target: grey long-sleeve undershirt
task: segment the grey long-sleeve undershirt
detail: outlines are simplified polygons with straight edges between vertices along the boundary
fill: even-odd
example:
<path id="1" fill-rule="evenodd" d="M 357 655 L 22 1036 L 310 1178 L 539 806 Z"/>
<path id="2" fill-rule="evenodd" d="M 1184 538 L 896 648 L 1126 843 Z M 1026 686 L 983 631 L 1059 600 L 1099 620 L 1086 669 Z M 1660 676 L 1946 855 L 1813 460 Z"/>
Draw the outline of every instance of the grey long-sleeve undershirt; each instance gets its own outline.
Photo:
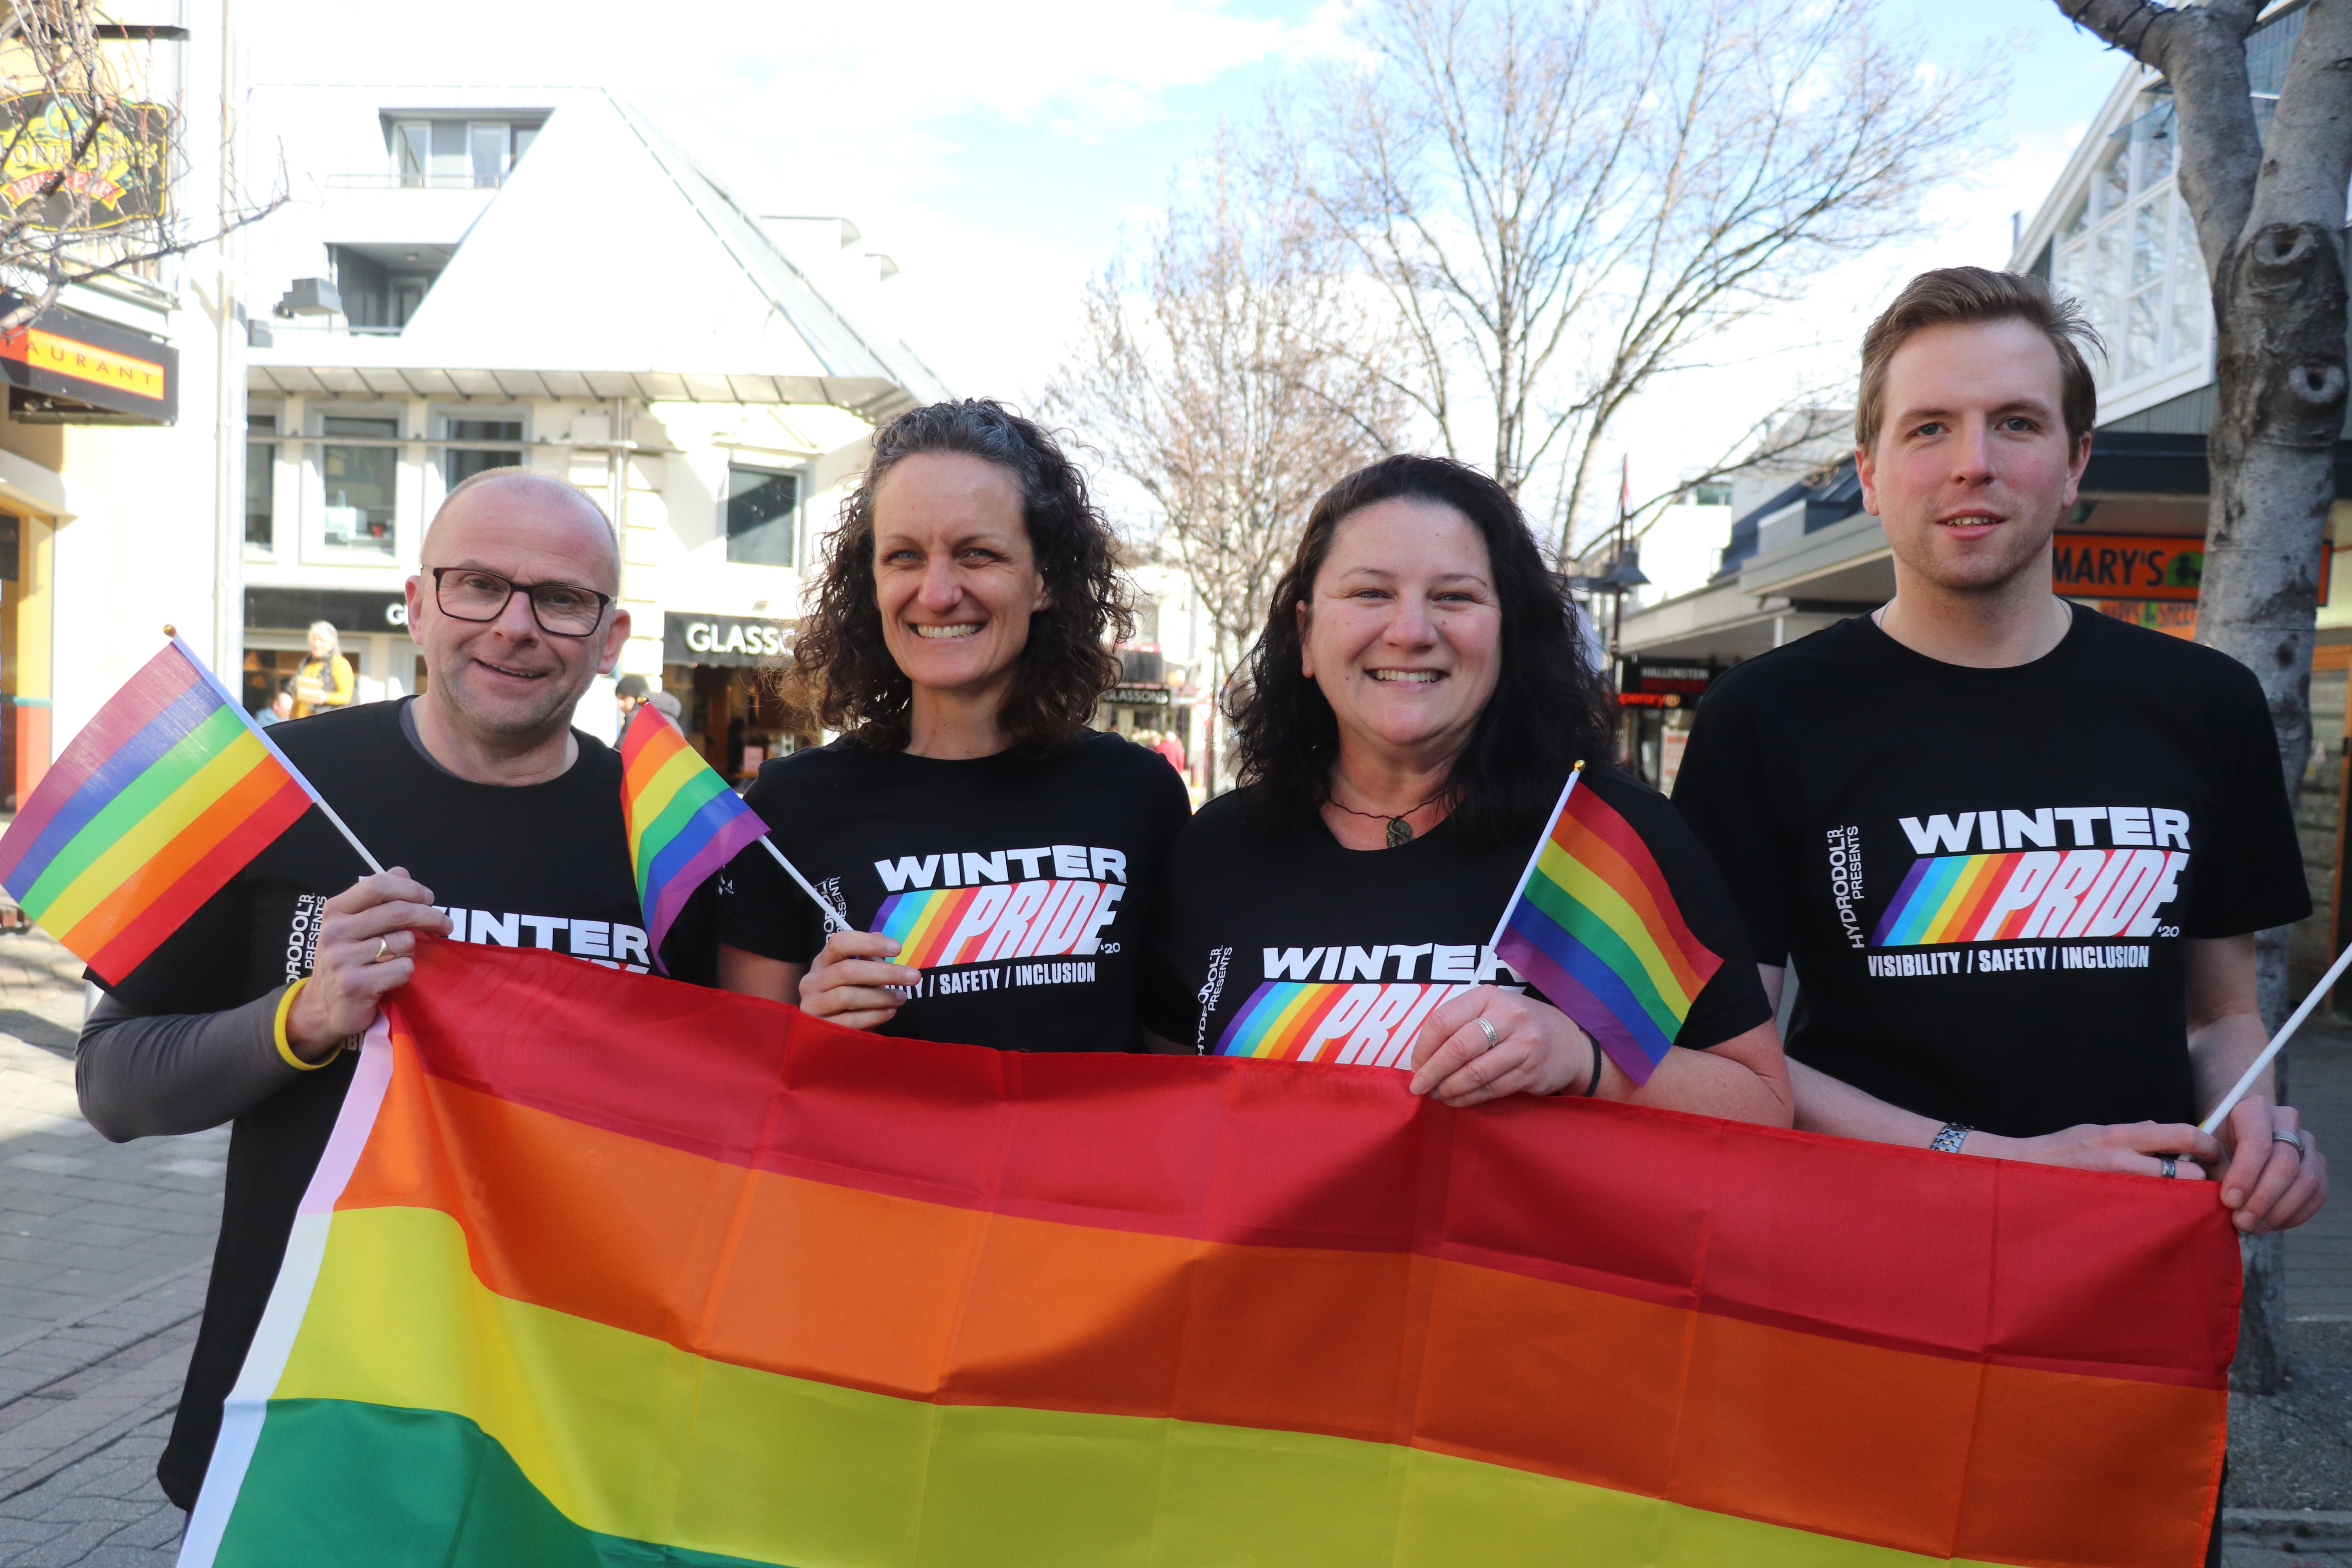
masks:
<path id="1" fill-rule="evenodd" d="M 138 1016 L 110 996 L 102 997 L 83 1025 L 76 1048 L 76 1084 L 80 1109 L 88 1121 L 108 1140 L 119 1142 L 144 1136 L 191 1133 L 221 1125 L 253 1109 L 300 1075 L 279 1056 L 275 1044 L 275 1016 L 283 986 L 243 1005 L 211 1014 Z"/>
<path id="2" fill-rule="evenodd" d="M 78 1097 L 85 1119 L 110 1142 L 203 1131 L 236 1119 L 300 1076 L 276 1051 L 275 1016 L 283 986 L 242 1006 L 214 1014 L 138 1016 L 108 996 L 91 1011 L 79 1037 L 75 1059 Z M 445 774 L 447 771 L 423 743 L 411 702 L 403 702 L 399 715 L 404 734 L 419 756 Z"/>

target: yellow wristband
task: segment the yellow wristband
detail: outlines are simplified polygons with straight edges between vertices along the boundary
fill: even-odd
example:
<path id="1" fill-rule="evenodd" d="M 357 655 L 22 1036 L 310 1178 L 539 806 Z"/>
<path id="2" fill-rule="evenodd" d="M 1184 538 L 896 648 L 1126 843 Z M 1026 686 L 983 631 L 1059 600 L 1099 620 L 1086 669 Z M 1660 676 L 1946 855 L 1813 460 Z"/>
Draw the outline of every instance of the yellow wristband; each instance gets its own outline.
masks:
<path id="1" fill-rule="evenodd" d="M 308 984 L 309 976 L 303 976 L 288 986 L 276 1010 L 274 1024 L 274 1039 L 278 1055 L 290 1066 L 300 1071 L 317 1070 L 327 1066 L 341 1054 L 343 1047 L 340 1042 L 329 1056 L 316 1062 L 303 1060 L 290 1047 L 287 1030 L 288 1021 L 295 998 Z"/>

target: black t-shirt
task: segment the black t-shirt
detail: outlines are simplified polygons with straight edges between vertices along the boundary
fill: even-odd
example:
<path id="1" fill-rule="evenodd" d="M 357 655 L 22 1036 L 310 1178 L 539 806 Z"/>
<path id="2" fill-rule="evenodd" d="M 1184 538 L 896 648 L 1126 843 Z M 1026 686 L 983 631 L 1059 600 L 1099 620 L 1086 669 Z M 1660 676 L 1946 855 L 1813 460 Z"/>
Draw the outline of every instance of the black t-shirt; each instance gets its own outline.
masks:
<path id="1" fill-rule="evenodd" d="M 1452 818 L 1397 848 L 1361 852 L 1341 846 L 1319 820 L 1275 820 L 1255 787 L 1226 795 L 1204 807 L 1176 842 L 1165 897 L 1152 919 L 1146 1023 L 1159 1035 L 1203 1053 L 1409 1068 L 1413 1039 L 1431 1009 L 1479 983 L 1528 989 L 1488 945 L 1544 825 L 1530 823 L 1525 837 L 1485 845 L 1465 843 Z M 1597 790 L 1650 847 L 1692 933 L 1725 962 L 1696 999 L 1675 1043 L 1694 1049 L 1718 1045 L 1771 1018 L 1736 910 L 1704 852 L 1664 797 L 1614 769 L 1588 768 L 1579 787 Z"/>
<path id="2" fill-rule="evenodd" d="M 271 737 L 384 866 L 403 866 L 433 890 L 466 941 L 564 951 L 608 966 L 644 971 L 648 957 L 621 809 L 622 764 L 617 752 L 582 733 L 577 763 L 557 780 L 509 788 L 468 783 L 436 767 L 403 731 L 400 703 L 385 701 L 278 724 Z M 351 1053 L 304 1075 L 234 1123 L 221 1224 L 202 1329 L 161 1475 L 168 1495 L 187 1507 L 201 1483 L 223 1412 L 278 1269 L 296 1209 L 339 1112 L 355 1060 Z M 252 1001 L 310 971 L 323 903 L 366 872 L 358 858 L 314 807 L 110 992 L 139 1015 L 209 1013 Z M 709 899 L 688 905 L 665 946 L 673 974 L 708 983 L 710 960 Z"/>
<path id="3" fill-rule="evenodd" d="M 1040 759 L 1010 754 L 954 762 L 877 751 L 845 741 L 767 762 L 745 798 L 769 824 L 773 842 L 855 930 L 886 931 L 902 942 L 897 961 L 923 969 L 922 982 L 879 1034 L 1028 1050 L 1129 1050 L 1138 1043 L 1133 1003 L 1137 938 L 1171 843 L 1190 812 L 1182 780 L 1161 756 L 1117 736 L 1085 730 Z M 719 940 L 751 953 L 807 966 L 824 945 L 822 913 L 757 845 L 739 856 L 721 880 Z"/>
<path id="4" fill-rule="evenodd" d="M 2183 938 L 2235 935 L 2298 920 L 2310 909 L 2274 734 L 2255 678 L 2227 656 L 2076 607 L 2073 627 L 2052 653 L 2024 667 L 1971 669 L 1927 658 L 1857 616 L 1740 665 L 1718 680 L 1700 706 L 1676 784 L 1675 802 L 1724 869 L 1763 963 L 1792 962 L 1801 985 L 1787 1043 L 1793 1058 L 1913 1112 L 2021 1137 L 2083 1123 L 2197 1120 L 2185 1028 Z"/>

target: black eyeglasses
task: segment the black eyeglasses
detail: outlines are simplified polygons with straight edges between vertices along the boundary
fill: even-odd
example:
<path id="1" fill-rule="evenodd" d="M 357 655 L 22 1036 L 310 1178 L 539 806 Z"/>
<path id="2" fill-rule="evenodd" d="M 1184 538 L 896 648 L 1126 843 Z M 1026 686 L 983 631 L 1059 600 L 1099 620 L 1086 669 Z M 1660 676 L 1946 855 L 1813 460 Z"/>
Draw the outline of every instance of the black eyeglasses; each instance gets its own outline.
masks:
<path id="1" fill-rule="evenodd" d="M 431 568 L 436 605 L 446 616 L 470 622 L 488 622 L 499 618 L 517 591 L 528 595 L 535 623 L 549 635 L 581 638 L 594 634 L 614 596 L 573 584 L 555 583 L 520 584 L 482 569 Z"/>

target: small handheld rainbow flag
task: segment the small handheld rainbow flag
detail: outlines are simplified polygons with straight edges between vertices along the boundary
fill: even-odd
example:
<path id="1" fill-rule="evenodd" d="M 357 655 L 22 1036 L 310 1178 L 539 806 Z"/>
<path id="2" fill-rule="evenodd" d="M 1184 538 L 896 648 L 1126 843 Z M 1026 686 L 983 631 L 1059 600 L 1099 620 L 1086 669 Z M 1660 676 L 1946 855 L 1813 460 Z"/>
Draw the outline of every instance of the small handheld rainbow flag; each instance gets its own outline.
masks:
<path id="1" fill-rule="evenodd" d="M 1593 790 L 1577 790 L 1583 765 L 1580 761 L 1564 788 L 1549 828 L 1535 848 L 1492 943 L 1496 952 L 1592 1037 L 1636 1083 L 1644 1083 L 1670 1048 L 1696 996 L 1723 962 L 1690 932 L 1653 854 L 1629 823 Z"/>
<path id="2" fill-rule="evenodd" d="M 121 980 L 191 914 L 314 804 L 350 838 L 348 829 L 200 659 L 176 636 L 106 703 L 45 774 L 0 842 L 0 878 L 26 911 L 110 984 Z"/>
<path id="3" fill-rule="evenodd" d="M 765 832 L 763 823 L 701 757 L 667 717 L 642 703 L 635 710 L 620 746 L 625 766 L 623 803 L 633 866 L 656 968 L 665 935 L 688 900 L 705 880 Z"/>

